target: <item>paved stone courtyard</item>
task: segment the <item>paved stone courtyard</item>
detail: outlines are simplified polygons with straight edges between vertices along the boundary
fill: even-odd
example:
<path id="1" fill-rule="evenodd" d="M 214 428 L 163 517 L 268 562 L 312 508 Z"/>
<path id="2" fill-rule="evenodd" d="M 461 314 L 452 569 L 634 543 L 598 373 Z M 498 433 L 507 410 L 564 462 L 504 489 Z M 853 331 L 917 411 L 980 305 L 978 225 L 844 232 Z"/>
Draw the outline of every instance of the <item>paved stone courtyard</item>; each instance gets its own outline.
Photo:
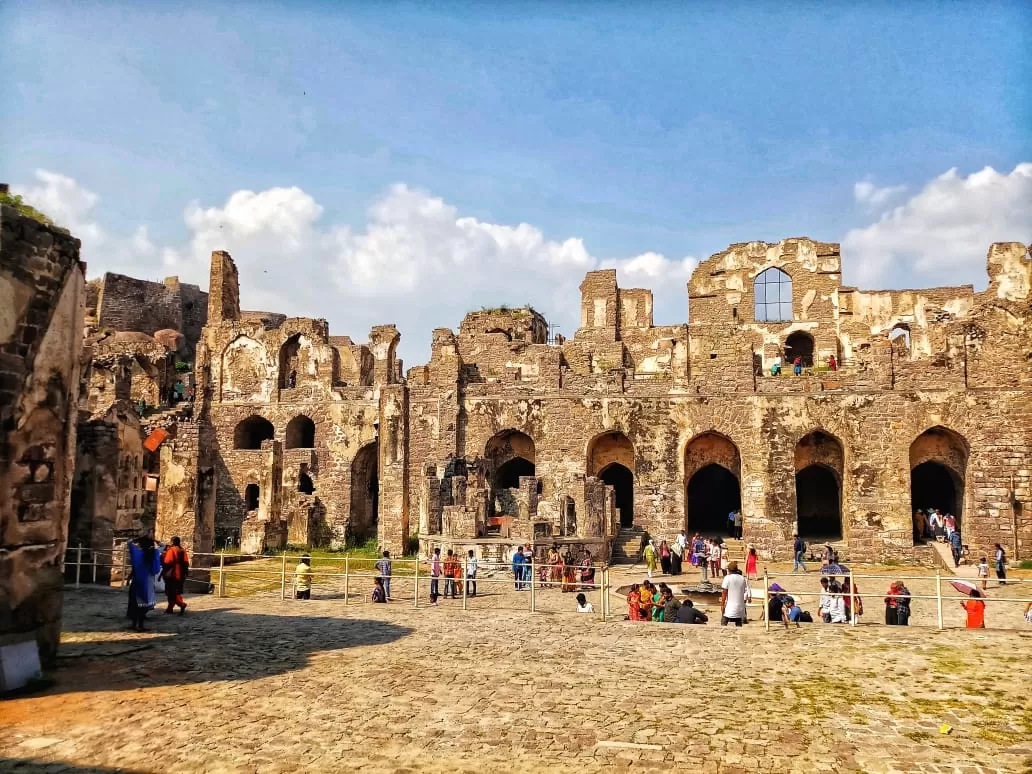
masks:
<path id="1" fill-rule="evenodd" d="M 262 772 L 333 771 L 527 771 L 688 770 L 706 772 L 936 772 L 1025 772 L 1032 761 L 1032 707 L 1027 696 L 1032 630 L 982 631 L 817 626 L 765 632 L 761 623 L 735 629 L 604 622 L 591 615 L 522 612 L 507 606 L 516 595 L 497 593 L 497 605 L 463 612 L 457 603 L 415 610 L 409 604 L 343 606 L 341 599 L 282 602 L 272 594 L 236 598 L 194 597 L 187 617 L 154 616 L 149 633 L 136 635 L 124 629 L 124 595 L 120 590 L 84 589 L 67 593 L 64 635 L 56 684 L 44 693 L 9 700 L 0 705 L 0 771 Z M 541 596 L 553 604 L 568 596 L 552 591 Z"/>

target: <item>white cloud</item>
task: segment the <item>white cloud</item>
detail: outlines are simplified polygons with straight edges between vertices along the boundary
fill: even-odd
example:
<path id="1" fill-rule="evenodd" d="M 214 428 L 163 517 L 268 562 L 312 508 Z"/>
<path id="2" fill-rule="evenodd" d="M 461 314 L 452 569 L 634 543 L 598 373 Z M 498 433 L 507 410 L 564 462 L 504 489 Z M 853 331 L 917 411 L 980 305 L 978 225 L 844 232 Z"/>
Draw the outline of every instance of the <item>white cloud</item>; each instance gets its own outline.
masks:
<path id="1" fill-rule="evenodd" d="M 52 213 L 82 239 L 84 256 L 89 255 L 91 277 L 108 269 L 152 279 L 167 273 L 207 287 L 210 252 L 225 249 L 233 255 L 240 273 L 242 303 L 247 308 L 330 319 L 332 331 L 363 342 L 370 325 L 395 322 L 403 334 L 401 354 L 412 363 L 425 361 L 433 327 L 456 327 L 465 313 L 484 305 L 531 303 L 570 336 L 579 318 L 579 285 L 586 272 L 598 268 L 617 268 L 622 285 L 656 287 L 656 313 L 660 323 L 687 319 L 686 281 L 697 262 L 691 258 L 676 260 L 651 252 L 625 259 L 601 260 L 589 253 L 581 238 L 553 240 L 531 224 L 505 225 L 463 216 L 443 199 L 398 183 L 371 204 L 363 228 L 320 223 L 324 208 L 298 187 L 234 192 L 222 206 L 205 207 L 196 201 L 186 206 L 183 219 L 191 235 L 185 244 L 156 247 L 142 225 L 130 236 L 112 239 L 89 218 L 98 197 L 68 177 L 40 172 L 41 188 L 26 191 L 26 198 Z"/>
<path id="2" fill-rule="evenodd" d="M 854 184 L 854 197 L 857 202 L 866 206 L 871 209 L 875 209 L 884 205 L 906 191 L 906 185 L 878 187 L 871 181 L 861 181 Z"/>
<path id="3" fill-rule="evenodd" d="M 989 167 L 963 178 L 954 168 L 930 181 L 922 190 L 903 204 L 884 212 L 874 224 L 849 231 L 841 242 L 844 262 L 853 268 L 858 280 L 865 285 L 889 282 L 893 274 L 911 274 L 929 285 L 970 282 L 983 277 L 986 251 L 991 243 L 1001 241 L 1032 242 L 1032 163 L 1018 164 L 1011 173 L 1000 173 Z"/>
<path id="4" fill-rule="evenodd" d="M 98 195 L 82 186 L 74 178 L 44 170 L 36 170 L 36 183 L 28 186 L 12 186 L 12 192 L 22 196 L 24 200 L 40 210 L 58 225 L 67 229 L 82 242 L 81 257 L 87 263 L 91 277 L 105 271 L 129 273 L 157 251 L 149 238 L 146 226 L 141 226 L 129 237 L 113 237 L 95 221 L 92 211 L 98 200 Z M 144 277 L 153 278 L 149 273 Z"/>

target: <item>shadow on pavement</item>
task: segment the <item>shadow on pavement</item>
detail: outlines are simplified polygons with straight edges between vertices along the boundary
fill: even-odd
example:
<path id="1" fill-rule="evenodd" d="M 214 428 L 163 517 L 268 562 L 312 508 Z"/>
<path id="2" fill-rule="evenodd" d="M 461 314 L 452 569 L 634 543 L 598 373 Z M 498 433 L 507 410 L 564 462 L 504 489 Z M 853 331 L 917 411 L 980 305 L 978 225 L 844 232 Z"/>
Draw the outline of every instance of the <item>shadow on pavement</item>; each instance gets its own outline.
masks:
<path id="1" fill-rule="evenodd" d="M 57 683 L 42 694 L 183 685 L 213 681 L 246 681 L 278 675 L 304 668 L 313 654 L 387 644 L 410 634 L 412 629 L 385 621 L 321 616 L 314 609 L 311 615 L 258 614 L 229 607 L 188 611 L 184 617 L 151 612 L 144 634 L 129 631 L 122 594 L 93 595 L 74 611 L 68 609 L 76 604 L 76 595 L 65 595 L 65 639 L 58 650 L 58 668 L 51 675 Z"/>
<path id="2" fill-rule="evenodd" d="M 144 773 L 135 769 L 123 768 L 111 768 L 92 766 L 79 766 L 71 763 L 0 757 L 0 771 L 13 774 L 51 774 L 56 771 L 65 774 L 142 774 Z"/>

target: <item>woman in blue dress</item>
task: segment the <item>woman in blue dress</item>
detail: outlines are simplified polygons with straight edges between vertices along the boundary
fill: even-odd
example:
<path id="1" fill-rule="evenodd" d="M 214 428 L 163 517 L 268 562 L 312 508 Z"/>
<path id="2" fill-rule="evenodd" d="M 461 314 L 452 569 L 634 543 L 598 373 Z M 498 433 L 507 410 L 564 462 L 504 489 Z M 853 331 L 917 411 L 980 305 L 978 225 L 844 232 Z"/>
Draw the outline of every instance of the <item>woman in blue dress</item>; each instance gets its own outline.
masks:
<path id="1" fill-rule="evenodd" d="M 128 543 L 131 570 L 129 592 L 128 616 L 132 623 L 132 628 L 137 631 L 144 631 L 144 620 L 148 611 L 154 608 L 156 603 L 154 583 L 155 577 L 161 572 L 160 558 L 152 540 L 147 535 Z"/>

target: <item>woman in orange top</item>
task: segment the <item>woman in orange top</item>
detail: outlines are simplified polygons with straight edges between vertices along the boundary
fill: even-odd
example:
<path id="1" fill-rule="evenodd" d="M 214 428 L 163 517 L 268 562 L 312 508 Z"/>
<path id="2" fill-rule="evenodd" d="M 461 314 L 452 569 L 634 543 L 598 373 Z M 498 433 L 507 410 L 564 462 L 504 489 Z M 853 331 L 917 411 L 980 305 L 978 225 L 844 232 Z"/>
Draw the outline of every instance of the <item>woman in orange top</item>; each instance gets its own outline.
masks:
<path id="1" fill-rule="evenodd" d="M 636 621 L 641 621 L 640 603 L 641 598 L 638 584 L 634 584 L 627 598 L 628 604 L 628 614 L 629 620 Z"/>
<path id="2" fill-rule="evenodd" d="M 165 583 L 165 589 L 168 602 L 165 614 L 172 614 L 175 606 L 179 606 L 181 616 L 185 613 L 187 605 L 182 595 L 189 570 L 189 558 L 187 552 L 182 548 L 180 538 L 176 536 L 171 538 L 171 543 L 165 551 L 160 560 L 162 568 L 162 576 Z"/>
<path id="3" fill-rule="evenodd" d="M 985 602 L 981 598 L 981 593 L 975 588 L 971 593 L 971 599 L 961 603 L 967 614 L 966 628 L 985 628 L 984 621 Z"/>

